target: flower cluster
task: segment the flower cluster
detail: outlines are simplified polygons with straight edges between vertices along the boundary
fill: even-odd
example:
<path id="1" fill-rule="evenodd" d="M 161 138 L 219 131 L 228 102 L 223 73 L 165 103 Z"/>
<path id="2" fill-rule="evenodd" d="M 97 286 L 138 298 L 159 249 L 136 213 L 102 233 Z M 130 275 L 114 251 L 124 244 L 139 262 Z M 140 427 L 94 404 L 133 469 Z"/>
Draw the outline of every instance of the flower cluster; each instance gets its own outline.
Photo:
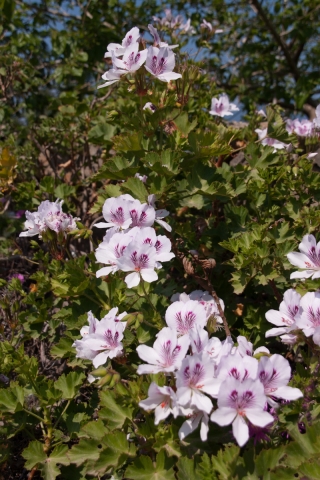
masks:
<path id="1" fill-rule="evenodd" d="M 25 213 L 27 220 L 25 224 L 26 231 L 20 233 L 19 237 L 25 237 L 37 235 L 41 238 L 46 231 L 50 230 L 55 232 L 58 234 L 62 232 L 64 234 L 77 229 L 76 221 L 80 220 L 79 218 L 75 218 L 70 215 L 63 212 L 62 207 L 63 202 L 58 199 L 56 202 L 44 201 L 40 204 L 37 211 L 33 213 L 26 211 Z"/>
<path id="2" fill-rule="evenodd" d="M 207 439 L 209 419 L 221 426 L 232 424 L 233 434 L 240 446 L 244 445 L 249 438 L 249 426 L 264 428 L 275 420 L 270 411 L 277 406 L 280 400 L 294 400 L 302 396 L 302 392 L 287 385 L 290 379 L 291 371 L 288 361 L 280 355 L 272 355 L 264 346 L 254 351 L 251 343 L 240 335 L 237 340 L 239 345 L 235 346 L 229 336 L 222 342 L 216 337 L 210 337 L 205 329 L 208 319 L 208 312 L 199 292 L 197 291 L 198 300 L 192 300 L 186 295 L 168 307 L 165 317 L 167 326 L 159 332 L 153 346 L 140 345 L 137 349 L 138 356 L 146 363 L 138 366 L 137 374 L 152 374 L 163 372 L 170 375 L 176 381 L 168 386 L 161 387 L 154 382 L 150 385 L 147 398 L 138 404 L 145 410 L 155 410 L 155 423 L 157 424 L 171 414 L 175 417 L 180 416 L 187 417 L 179 431 L 179 436 L 181 440 L 197 428 L 201 422 L 200 435 L 203 442 Z M 214 408 L 213 401 L 217 401 L 217 409 Z M 201 292 L 205 298 L 208 292 Z"/>
<path id="3" fill-rule="evenodd" d="M 135 74 L 145 63 L 145 69 L 153 76 L 159 80 L 167 82 L 181 78 L 181 74 L 173 72 L 175 65 L 175 56 L 172 50 L 176 46 L 170 46 L 166 43 L 161 41 L 157 29 L 150 25 L 148 27 L 154 41 L 153 46 L 149 46 L 148 48 L 140 49 L 140 32 L 137 27 L 133 27 L 125 36 L 121 44 L 112 43 L 108 45 L 107 50 L 105 54 L 105 58 L 111 57 L 112 61 L 112 68 L 103 74 L 102 77 L 106 82 L 97 88 L 101 88 L 112 85 L 120 80 L 122 76 L 129 74 Z"/>
<path id="4" fill-rule="evenodd" d="M 94 367 L 96 368 L 106 363 L 107 359 L 111 359 L 122 355 L 123 351 L 123 346 L 121 342 L 123 338 L 123 332 L 126 326 L 126 322 L 121 321 L 123 317 L 127 315 L 127 311 L 117 315 L 118 308 L 112 308 L 107 315 L 103 317 L 100 321 L 95 318 L 90 310 L 88 314 L 88 326 L 84 326 L 80 332 L 82 339 L 76 340 L 72 346 L 76 349 L 77 354 L 75 355 L 79 358 L 92 360 Z"/>
<path id="5" fill-rule="evenodd" d="M 178 301 L 186 303 L 190 300 L 197 301 L 202 305 L 203 305 L 206 311 L 207 319 L 208 320 L 213 317 L 216 321 L 218 323 L 222 324 L 223 322 L 216 302 L 212 296 L 206 291 L 205 292 L 201 290 L 197 290 L 192 292 L 188 295 L 185 293 L 179 294 L 175 294 L 171 297 L 171 301 L 174 302 Z M 223 300 L 219 298 L 219 302 L 223 312 L 225 307 Z"/>
<path id="6" fill-rule="evenodd" d="M 203 442 L 208 438 L 209 420 L 221 426 L 232 425 L 232 432 L 239 446 L 243 446 L 251 435 L 265 437 L 264 429 L 274 422 L 276 409 L 280 403 L 298 399 L 304 395 L 299 389 L 288 386 L 291 375 L 291 369 L 288 361 L 279 354 L 271 355 L 266 346 L 253 350 L 253 345 L 244 336 L 238 336 L 236 346 L 229 335 L 224 341 L 209 334 L 209 320 L 214 318 L 217 323 L 223 323 L 224 302 L 206 291 L 197 290 L 190 293 L 175 294 L 165 314 L 166 326 L 159 331 L 152 347 L 144 344 L 139 345 L 136 350 L 142 362 L 137 369 L 138 375 L 164 373 L 169 379 L 163 387 L 153 381 L 149 387 L 147 398 L 138 403 L 146 411 L 155 410 L 155 425 L 170 415 L 186 417 L 178 433 L 181 441 L 200 425 L 200 436 Z M 173 256 L 169 239 L 156 233 L 152 226 L 156 220 L 170 231 L 170 226 L 163 220 L 168 214 L 166 210 L 155 211 L 154 196 L 150 196 L 147 203 L 142 203 L 128 194 L 106 200 L 102 211 L 105 221 L 95 226 L 109 229 L 95 253 L 97 260 L 108 265 L 97 272 L 97 277 L 121 270 L 130 273 L 125 280 L 129 288 L 139 285 L 140 279 L 150 282 L 158 278 L 154 269 L 161 268 L 161 262 L 170 260 Z M 81 329 L 81 339 L 74 342 L 78 358 L 90 359 L 96 369 L 108 360 L 123 354 L 122 338 L 126 323 L 121 321 L 127 312 L 117 315 L 118 308 L 113 308 L 100 322 L 88 312 L 88 325 Z M 268 332 L 267 336 L 282 334 L 290 337 L 294 329 L 301 328 L 307 336 L 314 335 L 314 341 L 320 336 L 320 293 L 308 293 L 302 298 L 292 289 L 286 293 L 279 312 L 271 311 L 267 313 L 267 319 L 279 327 Z M 311 253 L 316 256 L 317 248 L 314 240 L 308 238 Z"/>
<path id="7" fill-rule="evenodd" d="M 280 305 L 279 310 L 269 310 L 266 314 L 266 319 L 277 327 L 266 332 L 267 337 L 280 335 L 282 342 L 290 344 L 295 344 L 298 340 L 301 330 L 306 337 L 312 336 L 314 343 L 320 346 L 320 292 L 308 292 L 303 297 L 293 289 L 290 289 L 285 292 L 283 300 Z M 290 252 L 287 256 L 290 262 L 294 265 L 304 270 L 293 272 L 290 277 L 292 279 L 304 279 L 309 278 L 316 279 L 320 277 L 320 242 L 316 244 L 316 238 L 312 235 L 305 235 L 302 240 L 299 246 L 300 252 Z"/>
<path id="8" fill-rule="evenodd" d="M 96 223 L 96 227 L 109 229 L 103 240 L 95 251 L 97 261 L 107 265 L 96 272 L 97 277 L 105 276 L 118 271 L 130 272 L 124 280 L 129 288 L 137 286 L 140 282 L 141 278 L 147 282 L 157 281 L 158 276 L 155 270 L 162 267 L 161 263 L 172 259 L 174 255 L 171 251 L 171 241 L 165 236 L 157 234 L 152 226 L 155 221 L 168 230 L 172 229 L 163 219 L 170 213 L 165 210 L 154 210 L 154 195 L 148 196 L 149 203 L 142 203 L 131 196 L 127 194 L 107 199 L 103 207 L 103 215 L 106 222 Z"/>
<path id="9" fill-rule="evenodd" d="M 266 319 L 277 327 L 266 332 L 267 337 L 280 335 L 281 340 L 285 343 L 291 344 L 295 344 L 298 339 L 299 329 L 303 332 L 306 337 L 313 336 L 314 343 L 320 346 L 320 292 L 308 292 L 303 297 L 293 289 L 288 289 L 284 295 L 284 300 L 280 303 L 279 311 L 275 310 L 269 310 L 266 314 Z"/>
<path id="10" fill-rule="evenodd" d="M 294 119 L 295 120 L 288 119 L 286 122 L 286 129 L 289 134 L 294 133 L 299 136 L 304 137 L 310 136 L 314 134 L 315 124 L 312 122 L 306 119 L 302 120 Z"/>
<path id="11" fill-rule="evenodd" d="M 180 30 L 181 33 L 187 33 L 191 34 L 196 33 L 194 29 L 191 25 L 191 21 L 189 18 L 184 24 L 184 18 L 180 15 L 174 16 L 170 8 L 164 10 L 165 15 L 161 18 L 153 15 L 153 20 L 158 24 L 163 27 L 165 27 L 171 30 Z"/>

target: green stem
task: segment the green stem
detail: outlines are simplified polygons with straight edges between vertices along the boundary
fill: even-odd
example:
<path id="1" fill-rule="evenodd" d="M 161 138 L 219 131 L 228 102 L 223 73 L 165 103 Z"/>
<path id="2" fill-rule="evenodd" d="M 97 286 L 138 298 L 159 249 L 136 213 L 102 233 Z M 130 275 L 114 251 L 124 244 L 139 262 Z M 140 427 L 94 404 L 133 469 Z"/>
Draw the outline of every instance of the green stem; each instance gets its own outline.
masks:
<path id="1" fill-rule="evenodd" d="M 144 285 L 144 282 L 141 278 L 141 283 L 142 289 L 147 300 L 150 305 L 155 312 L 157 312 L 156 308 L 155 308 L 150 299 L 147 293 Z"/>
<path id="2" fill-rule="evenodd" d="M 53 429 L 55 429 L 59 422 L 62 417 L 66 411 L 70 404 L 71 400 L 69 399 L 67 402 L 67 403 L 62 411 L 54 424 Z"/>
<path id="3" fill-rule="evenodd" d="M 36 414 L 31 411 L 27 410 L 28 409 L 23 408 L 23 411 L 26 412 L 26 413 L 31 415 L 36 418 L 41 422 L 45 423 L 45 420 Z"/>
<path id="4" fill-rule="evenodd" d="M 94 297 L 88 295 L 83 292 L 81 294 L 85 297 L 89 299 L 91 301 L 98 305 L 100 308 L 101 306 L 101 302 L 99 300 L 99 302 L 93 298 Z M 103 307 L 104 305 L 104 304 L 102 305 Z"/>

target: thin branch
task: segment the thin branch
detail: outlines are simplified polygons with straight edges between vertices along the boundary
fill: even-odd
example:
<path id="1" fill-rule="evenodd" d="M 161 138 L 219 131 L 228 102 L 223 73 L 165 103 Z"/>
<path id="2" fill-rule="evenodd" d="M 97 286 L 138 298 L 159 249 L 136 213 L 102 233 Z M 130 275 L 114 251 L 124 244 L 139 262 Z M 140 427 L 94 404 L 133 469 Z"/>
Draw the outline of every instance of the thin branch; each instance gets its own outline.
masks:
<path id="1" fill-rule="evenodd" d="M 291 56 L 291 54 L 286 44 L 281 37 L 277 31 L 274 25 L 270 19 L 265 12 L 258 0 L 251 0 L 251 4 L 255 7 L 259 15 L 262 19 L 272 35 L 282 50 L 284 55 L 287 60 L 289 66 L 296 80 L 298 80 L 300 76 L 300 73 L 294 60 Z"/>

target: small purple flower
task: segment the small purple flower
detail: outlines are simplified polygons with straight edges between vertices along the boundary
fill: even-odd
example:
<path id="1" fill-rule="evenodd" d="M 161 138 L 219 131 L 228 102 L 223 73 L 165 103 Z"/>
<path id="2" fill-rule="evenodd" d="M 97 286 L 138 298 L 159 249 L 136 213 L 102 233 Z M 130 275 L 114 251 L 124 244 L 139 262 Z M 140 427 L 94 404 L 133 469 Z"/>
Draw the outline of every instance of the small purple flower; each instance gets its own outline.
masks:
<path id="1" fill-rule="evenodd" d="M 9 280 L 13 279 L 11 278 L 16 278 L 22 283 L 24 283 L 25 279 L 24 275 L 23 275 L 19 273 L 15 273 L 9 276 Z"/>

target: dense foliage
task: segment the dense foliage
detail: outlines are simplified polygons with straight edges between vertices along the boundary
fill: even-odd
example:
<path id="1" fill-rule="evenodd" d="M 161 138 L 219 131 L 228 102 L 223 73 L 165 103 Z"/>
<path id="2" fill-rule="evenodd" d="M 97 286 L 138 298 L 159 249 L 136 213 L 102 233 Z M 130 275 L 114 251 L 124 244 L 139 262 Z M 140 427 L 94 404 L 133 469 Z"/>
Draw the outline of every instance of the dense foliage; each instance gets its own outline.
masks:
<path id="1" fill-rule="evenodd" d="M 319 145 L 320 113 L 317 109 L 318 6 L 316 1 L 272 3 L 220 2 L 190 4 L 190 19 L 176 16 L 185 5 L 177 3 L 173 14 L 152 2 L 26 2 L 2 1 L 0 136 L 1 241 L 0 420 L 0 472 L 8 478 L 60 478 L 167 479 L 318 479 L 320 444 L 319 374 L 320 360 L 318 272 L 320 253 L 316 240 L 320 216 L 320 176 L 314 163 Z M 225 388 L 237 380 L 242 386 L 254 381 L 264 408 L 265 427 L 252 416 L 239 413 L 244 425 L 237 431 L 231 421 L 223 426 L 217 412 L 224 407 L 220 393 L 196 384 L 188 402 L 172 404 L 167 417 L 149 410 L 150 385 L 158 385 L 170 400 L 182 393 L 181 364 L 191 366 L 198 353 L 188 345 L 196 333 L 174 328 L 170 314 L 176 305 L 189 302 L 211 309 L 196 332 L 226 352 L 212 360 L 210 376 Z M 227 355 L 258 369 L 280 361 L 289 374 L 282 394 L 262 388 L 262 376 L 247 372 L 242 381 L 222 372 Z M 109 73 L 100 79 L 106 69 L 102 59 L 109 43 L 120 43 L 136 24 L 140 29 L 134 54 L 145 55 L 146 69 L 140 57 L 129 64 L 111 54 L 104 60 Z M 184 351 L 184 361 L 155 367 L 146 356 L 171 328 L 169 338 Z M 152 22 L 167 45 L 179 44 L 175 50 L 161 49 L 174 66 L 162 74 L 152 63 L 158 44 L 147 25 Z M 111 257 L 112 235 L 126 236 L 124 250 L 149 255 L 149 271 L 123 254 Z M 230 122 L 236 109 L 221 92 L 237 97 L 247 109 L 246 123 Z M 96 348 L 98 325 L 107 325 L 113 336 L 113 347 Z M 306 111 L 315 122 L 292 122 L 292 111 Z M 120 67 L 127 70 L 113 84 L 97 90 Z M 122 206 L 116 222 L 112 212 Z M 291 301 L 297 311 L 288 313 Z M 279 328 L 270 334 L 271 322 Z M 268 102 L 265 113 L 257 110 Z M 121 226 L 120 233 L 107 228 Z M 157 239 L 165 248 L 155 247 Z M 203 407 L 194 398 L 202 398 Z"/>

